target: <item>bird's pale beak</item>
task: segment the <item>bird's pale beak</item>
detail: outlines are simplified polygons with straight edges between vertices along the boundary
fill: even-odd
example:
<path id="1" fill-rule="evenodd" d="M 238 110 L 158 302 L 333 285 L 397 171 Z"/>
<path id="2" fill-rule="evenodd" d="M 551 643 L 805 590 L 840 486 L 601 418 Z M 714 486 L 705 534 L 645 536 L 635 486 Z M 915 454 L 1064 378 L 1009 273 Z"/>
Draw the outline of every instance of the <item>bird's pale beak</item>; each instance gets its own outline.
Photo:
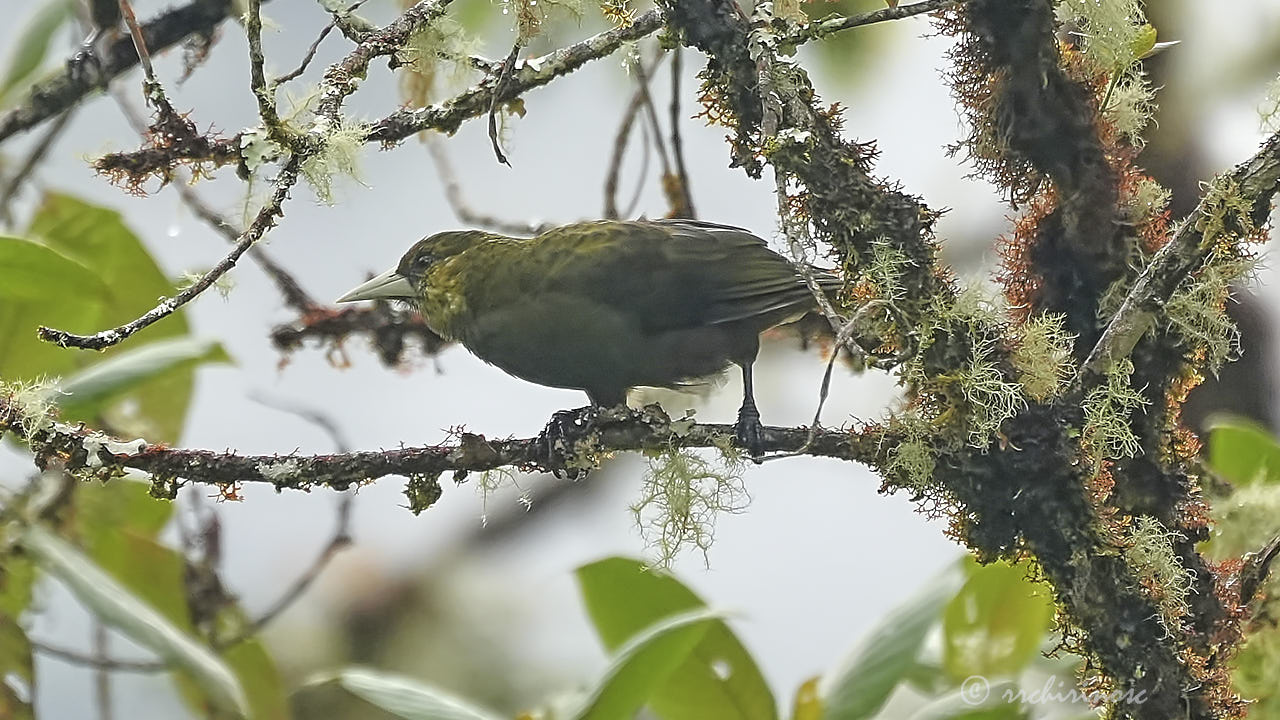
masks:
<path id="1" fill-rule="evenodd" d="M 380 299 L 412 299 L 416 296 L 411 282 L 393 268 L 375 277 L 356 287 L 337 299 L 338 303 Z"/>

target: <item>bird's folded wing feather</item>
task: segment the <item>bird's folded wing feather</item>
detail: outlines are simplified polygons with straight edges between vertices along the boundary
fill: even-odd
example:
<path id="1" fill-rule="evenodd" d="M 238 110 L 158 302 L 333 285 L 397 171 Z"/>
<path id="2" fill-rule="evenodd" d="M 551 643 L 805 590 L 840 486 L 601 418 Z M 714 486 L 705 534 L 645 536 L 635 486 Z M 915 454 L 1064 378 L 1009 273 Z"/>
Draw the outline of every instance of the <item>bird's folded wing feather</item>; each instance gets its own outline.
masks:
<path id="1" fill-rule="evenodd" d="M 540 239 L 556 259 L 547 264 L 535 292 L 565 292 L 581 297 L 584 302 L 607 306 L 634 316 L 635 321 L 651 330 L 681 329 L 767 316 L 786 310 L 802 311 L 813 303 L 809 290 L 787 260 L 770 250 L 764 241 L 747 231 L 733 227 L 686 220 L 592 223 L 558 228 L 552 236 Z"/>

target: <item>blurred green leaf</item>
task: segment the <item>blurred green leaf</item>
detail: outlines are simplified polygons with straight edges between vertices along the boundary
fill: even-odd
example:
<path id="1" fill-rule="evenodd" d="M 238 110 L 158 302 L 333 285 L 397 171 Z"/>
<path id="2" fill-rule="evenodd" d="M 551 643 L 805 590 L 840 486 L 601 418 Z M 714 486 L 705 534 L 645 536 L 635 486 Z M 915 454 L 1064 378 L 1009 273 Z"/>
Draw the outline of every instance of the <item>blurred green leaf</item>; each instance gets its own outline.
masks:
<path id="1" fill-rule="evenodd" d="M 41 324 L 82 331 L 92 327 L 109 295 L 107 285 L 88 267 L 37 242 L 8 236 L 0 236 L 0 296 L 0 366 L 0 376 L 8 380 L 33 380 L 40 376 L 51 376 L 66 373 L 82 362 L 76 351 L 56 347 L 37 338 L 35 329 Z"/>
<path id="2" fill-rule="evenodd" d="M 34 693 L 34 678 L 32 649 L 25 631 L 18 623 L 16 617 L 0 613 L 0 678 L 5 678 L 0 684 L 0 718 L 7 720 L 29 720 L 35 717 L 30 700 Z M 25 688 L 25 692 L 19 693 L 17 687 Z"/>
<path id="3" fill-rule="evenodd" d="M 39 69 L 47 53 L 53 35 L 71 17 L 74 6 L 73 0 L 48 0 L 36 12 L 19 34 L 17 43 L 12 47 L 7 69 L 0 83 L 0 105 L 5 105 L 5 99 Z M 8 12 L 10 23 L 14 9 L 10 8 Z"/>
<path id="4" fill-rule="evenodd" d="M 573 715 L 574 720 L 614 720 L 631 717 L 662 688 L 664 684 L 688 657 L 713 623 L 722 619 L 721 614 L 703 608 L 668 617 L 653 624 L 633 637 L 618 650 L 601 680 L 595 684 L 582 708 Z"/>
<path id="5" fill-rule="evenodd" d="M 64 413 L 82 416 L 90 415 L 111 400 L 149 380 L 209 362 L 230 362 L 231 358 L 219 343 L 213 340 L 191 337 L 180 337 L 153 342 L 139 347 L 126 347 L 108 359 L 90 366 L 62 382 L 59 387 L 62 395 L 59 405 Z"/>
<path id="6" fill-rule="evenodd" d="M 1027 580 L 1027 567 L 1000 562 L 981 565 L 970 559 L 965 560 L 970 575 L 964 586 L 946 608 L 943 623 L 943 665 L 952 678 L 960 680 L 977 675 L 989 678 L 1015 675 L 1030 662 L 1050 628 L 1055 606 L 1048 587 Z"/>
<path id="7" fill-rule="evenodd" d="M 351 667 L 330 675 L 322 675 L 307 682 L 308 687 L 331 682 L 336 682 L 347 691 L 392 714 L 407 720 L 502 720 L 503 716 L 454 696 L 437 688 L 407 677 L 364 668 Z"/>
<path id="8" fill-rule="evenodd" d="M 258 638 L 249 638 L 224 651 L 224 659 L 238 678 L 246 693 L 252 716 L 255 720 L 286 720 L 291 717 L 284 683 L 274 659 Z"/>
<path id="9" fill-rule="evenodd" d="M 796 691 L 791 720 L 822 720 L 823 706 L 819 687 L 821 677 L 813 677 L 803 683 Z"/>
<path id="10" fill-rule="evenodd" d="M 1213 471 L 1226 480 L 1237 486 L 1245 486 L 1256 482 L 1275 483 L 1280 480 L 1280 445 L 1272 434 L 1260 426 L 1243 418 L 1220 416 L 1211 419 L 1209 423 L 1209 445 L 1208 464 Z"/>
<path id="11" fill-rule="evenodd" d="M 679 668 L 648 700 L 649 706 L 658 716 L 667 720 L 772 720 L 777 717 L 776 702 L 762 674 L 749 653 L 724 621 L 710 622 L 702 639 Z M 629 638 L 662 618 L 676 613 L 706 607 L 698 596 L 669 574 L 646 570 L 643 561 L 615 556 L 580 567 L 576 573 L 586 609 L 606 649 L 614 652 Z"/>
<path id="12" fill-rule="evenodd" d="M 874 716 L 913 667 L 930 630 L 935 626 L 943 609 L 963 584 L 964 574 L 961 563 L 955 563 L 929 581 L 917 595 L 882 618 L 840 666 L 823 677 L 824 720 L 859 720 Z"/>
<path id="13" fill-rule="evenodd" d="M 35 566 L 28 556 L 18 553 L 8 552 L 0 556 L 0 617 L 16 618 L 24 612 L 30 603 L 35 577 Z"/>
<path id="14" fill-rule="evenodd" d="M 185 589 L 183 558 L 174 550 L 155 541 L 157 535 L 167 523 L 173 512 L 173 503 L 150 497 L 148 483 L 119 478 L 106 484 L 82 484 L 77 487 L 74 495 L 75 531 L 86 554 L 127 589 L 145 600 L 181 629 L 190 631 L 191 625 Z"/>
<path id="15" fill-rule="evenodd" d="M 215 706 L 247 716 L 248 708 L 244 693 L 235 676 L 221 658 L 183 632 L 144 600 L 134 594 L 64 540 L 42 526 L 34 525 L 25 529 L 20 542 L 35 558 L 42 569 L 61 580 L 76 597 L 104 623 L 118 630 L 130 639 L 191 674 L 206 692 L 209 699 Z M 150 563 L 155 557 L 135 556 L 134 563 Z"/>
<path id="16" fill-rule="evenodd" d="M 118 212 L 58 193 L 47 192 L 27 231 L 29 235 L 43 240 L 52 248 L 94 270 L 110 292 L 93 324 L 93 330 L 110 328 L 132 320 L 154 307 L 160 297 L 175 294 L 173 285 L 157 265 L 143 243 L 124 223 Z M 130 392 L 127 397 L 136 403 L 137 415 L 127 418 L 111 418 L 113 425 L 129 425 L 127 431 L 154 441 L 177 442 L 180 438 L 193 386 L 194 370 L 187 368 L 157 378 Z M 187 336 L 189 329 L 184 314 L 180 311 L 143 330 L 123 344 L 107 351 L 107 357 L 165 338 Z M 93 357 L 79 351 L 82 365 Z"/>
<path id="17" fill-rule="evenodd" d="M 1018 687 L 1014 682 L 1004 681 L 989 686 L 984 678 L 974 676 L 970 678 L 961 689 L 934 700 L 911 716 L 910 720 L 1023 720 L 1031 716 L 1028 710 L 1016 697 Z"/>

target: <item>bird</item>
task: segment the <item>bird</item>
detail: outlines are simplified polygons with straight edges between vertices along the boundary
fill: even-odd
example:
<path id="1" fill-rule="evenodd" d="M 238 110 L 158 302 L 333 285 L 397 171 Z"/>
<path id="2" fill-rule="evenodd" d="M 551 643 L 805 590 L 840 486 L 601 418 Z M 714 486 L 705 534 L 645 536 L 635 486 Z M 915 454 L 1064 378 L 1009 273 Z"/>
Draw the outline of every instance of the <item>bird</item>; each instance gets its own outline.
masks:
<path id="1" fill-rule="evenodd" d="M 795 320 L 816 307 L 814 295 L 791 262 L 750 231 L 733 226 L 683 219 L 587 221 L 556 227 L 524 240 L 478 230 L 445 231 L 423 238 L 405 252 L 396 266 L 345 293 L 336 301 L 401 300 L 416 306 L 428 326 L 442 338 L 460 343 L 480 359 L 516 377 L 541 385 L 585 391 L 593 409 L 624 407 L 628 390 L 637 387 L 680 388 L 721 373 L 733 363 L 742 368 L 743 400 L 735 426 L 735 440 L 754 457 L 762 455 L 763 429 L 754 396 L 752 370 L 764 331 Z M 822 292 L 833 293 L 842 283 L 834 272 L 812 269 Z"/>

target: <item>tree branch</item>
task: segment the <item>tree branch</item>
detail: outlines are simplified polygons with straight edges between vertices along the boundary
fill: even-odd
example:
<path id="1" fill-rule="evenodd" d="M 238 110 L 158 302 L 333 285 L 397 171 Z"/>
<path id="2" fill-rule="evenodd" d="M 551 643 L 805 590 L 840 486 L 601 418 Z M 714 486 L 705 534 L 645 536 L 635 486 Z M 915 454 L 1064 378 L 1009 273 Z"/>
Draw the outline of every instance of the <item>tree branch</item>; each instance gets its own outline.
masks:
<path id="1" fill-rule="evenodd" d="M 318 487 L 346 490 L 392 474 L 410 477 L 411 508 L 419 512 L 431 503 L 417 504 L 412 493 L 422 491 L 422 484 L 433 485 L 440 474 L 451 471 L 458 482 L 468 473 L 513 466 L 523 471 L 554 471 L 545 438 L 491 440 L 471 433 L 461 433 L 456 444 L 322 455 L 254 455 L 152 446 L 140 440 L 125 442 L 85 427 L 27 415 L 10 397 L 0 397 L 0 433 L 8 431 L 31 446 L 38 467 L 60 460 L 68 471 L 108 477 L 133 469 L 151 474 L 154 494 L 171 498 L 185 481 L 231 487 L 246 483 L 266 483 L 278 489 L 307 490 Z M 727 448 L 735 430 L 729 424 L 697 424 L 686 421 L 672 422 L 657 404 L 622 416 L 601 414 L 599 421 L 575 444 L 576 451 L 594 463 L 610 452 L 641 450 L 661 451 L 673 448 Z M 868 431 L 821 430 L 810 439 L 811 428 L 764 428 L 764 449 L 773 452 L 793 452 L 807 445 L 804 454 L 872 464 L 880 463 L 896 442 L 888 434 Z"/>
<path id="2" fill-rule="evenodd" d="M 39 327 L 38 334 L 41 339 L 65 347 L 99 350 L 115 345 L 144 328 L 170 315 L 209 287 L 236 264 L 240 257 L 274 225 L 277 218 L 283 215 L 282 206 L 293 186 L 297 182 L 301 158 L 295 154 L 282 169 L 276 181 L 274 190 L 249 227 L 240 237 L 231 252 L 193 284 L 172 297 L 163 299 L 157 306 L 138 318 L 121 326 L 89 335 L 79 335 L 43 326 Z"/>
<path id="3" fill-rule="evenodd" d="M 137 65 L 139 59 L 130 36 L 122 36 L 111 43 L 98 61 L 99 73 L 87 73 L 76 60 L 70 60 L 61 74 L 36 84 L 21 103 L 0 116 L 0 143 L 19 132 L 25 131 L 67 110 L 109 81 Z M 161 52 L 179 43 L 189 36 L 210 34 L 232 12 L 232 0 L 194 0 L 188 4 L 165 12 L 141 26 L 143 40 L 151 52 Z"/>
<path id="4" fill-rule="evenodd" d="M 1095 384 L 1117 360 L 1127 357 L 1160 315 L 1164 304 L 1188 275 L 1202 265 L 1215 246 L 1216 237 L 1205 237 L 1202 219 L 1223 212 L 1223 208 L 1213 206 L 1223 200 L 1221 194 L 1213 193 L 1203 199 L 1189 219 L 1180 226 L 1171 240 L 1159 250 L 1135 283 L 1073 380 L 1070 392 L 1077 395 Z M 1249 203 L 1249 217 L 1255 227 L 1263 227 L 1270 212 L 1272 199 L 1280 188 L 1280 132 L 1271 136 L 1257 153 L 1219 181 L 1238 185 L 1238 196 Z"/>

